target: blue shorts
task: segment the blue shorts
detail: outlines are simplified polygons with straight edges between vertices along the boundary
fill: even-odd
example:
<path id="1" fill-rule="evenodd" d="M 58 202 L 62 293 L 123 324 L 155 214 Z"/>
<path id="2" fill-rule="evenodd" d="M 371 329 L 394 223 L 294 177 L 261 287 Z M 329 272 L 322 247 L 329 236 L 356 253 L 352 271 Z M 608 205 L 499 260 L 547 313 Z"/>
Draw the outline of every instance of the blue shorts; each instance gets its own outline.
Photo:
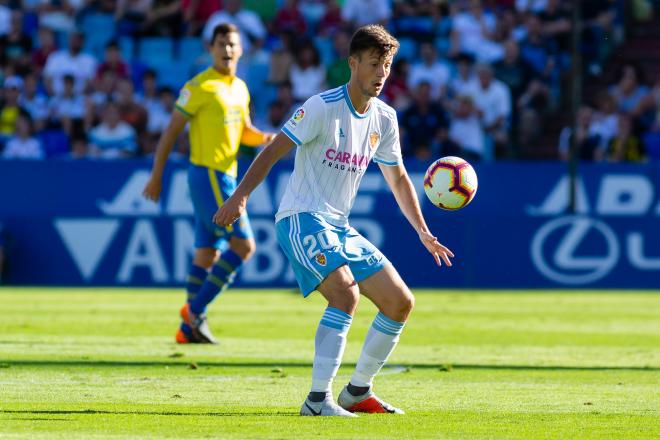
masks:
<path id="1" fill-rule="evenodd" d="M 276 223 L 277 237 L 279 243 L 290 262 L 297 281 L 304 296 L 308 296 L 329 274 L 342 265 L 347 264 L 357 283 L 376 273 L 389 263 L 386 257 L 370 242 L 351 227 L 338 227 L 330 224 L 317 214 L 313 213 L 299 213 L 282 219 Z"/>
<path id="2" fill-rule="evenodd" d="M 219 207 L 236 189 L 236 178 L 209 168 L 190 164 L 188 170 L 188 180 L 190 195 L 194 209 L 195 225 L 195 248 L 221 248 L 224 240 L 228 240 L 233 236 L 244 239 L 253 237 L 253 233 L 246 213 L 235 223 L 228 227 L 220 227 L 213 223 L 213 217 Z"/>

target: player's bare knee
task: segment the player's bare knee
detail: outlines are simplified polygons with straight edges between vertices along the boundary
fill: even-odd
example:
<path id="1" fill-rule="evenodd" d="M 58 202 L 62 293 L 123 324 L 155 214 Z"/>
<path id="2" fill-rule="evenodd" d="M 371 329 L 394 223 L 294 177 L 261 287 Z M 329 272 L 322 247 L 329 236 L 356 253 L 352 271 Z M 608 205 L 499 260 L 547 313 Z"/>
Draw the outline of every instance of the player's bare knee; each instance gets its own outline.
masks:
<path id="1" fill-rule="evenodd" d="M 329 301 L 329 306 L 336 308 L 345 312 L 349 314 L 349 315 L 353 315 L 356 309 L 359 302 L 359 290 L 355 287 L 348 287 L 344 288 L 339 288 L 332 297 Z"/>
<path id="2" fill-rule="evenodd" d="M 400 301 L 399 308 L 399 312 L 405 316 L 404 321 L 412 311 L 414 307 L 415 303 L 415 299 L 413 295 L 408 290 L 402 297 Z"/>
<path id="3" fill-rule="evenodd" d="M 200 267 L 207 269 L 211 267 L 215 260 L 217 252 L 214 248 L 200 248 L 195 251 L 195 254 L 193 260 L 193 264 Z"/>
<path id="4" fill-rule="evenodd" d="M 254 239 L 232 239 L 230 243 L 230 248 L 244 261 L 249 260 L 254 254 L 256 250 L 256 244 Z"/>
<path id="5" fill-rule="evenodd" d="M 353 314 L 359 301 L 360 294 L 358 286 L 351 272 L 346 266 L 342 266 L 332 273 L 319 285 L 318 289 L 328 301 L 330 307 L 337 308 L 351 315 Z"/>
<path id="6" fill-rule="evenodd" d="M 405 322 L 414 307 L 414 297 L 408 289 L 405 289 L 395 296 L 391 302 L 389 302 L 381 307 L 381 312 L 385 314 L 388 317 L 399 322 Z"/>

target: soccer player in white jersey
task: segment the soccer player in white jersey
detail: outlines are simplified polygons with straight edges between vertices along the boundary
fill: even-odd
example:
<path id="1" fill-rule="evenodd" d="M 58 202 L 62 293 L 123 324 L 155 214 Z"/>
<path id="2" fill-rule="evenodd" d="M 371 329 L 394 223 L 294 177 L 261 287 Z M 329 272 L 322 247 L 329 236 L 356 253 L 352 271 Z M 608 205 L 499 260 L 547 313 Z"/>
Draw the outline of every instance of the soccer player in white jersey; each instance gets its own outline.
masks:
<path id="1" fill-rule="evenodd" d="M 451 265 L 452 252 L 440 243 L 428 228 L 421 212 L 415 190 L 402 162 L 396 111 L 377 98 L 383 87 L 399 44 L 382 26 L 368 25 L 358 29 L 351 39 L 349 58 L 351 77 L 348 84 L 311 97 L 294 114 L 271 143 L 256 158 L 233 195 L 215 213 L 214 222 L 222 226 L 230 225 L 243 215 L 250 194 L 266 176 L 276 162 L 297 145 L 294 170 L 276 216 L 278 241 L 289 259 L 304 297 L 316 289 L 327 299 L 328 305 L 320 321 L 316 335 L 311 390 L 301 409 L 301 415 L 355 416 L 355 412 L 382 413 L 403 413 L 376 396 L 372 389 L 373 380 L 392 352 L 414 303 L 414 297 L 393 266 L 378 249 L 348 224 L 348 216 L 366 168 L 372 160 L 378 164 L 404 215 L 418 233 L 421 242 L 439 264 Z M 354 373 L 335 404 L 332 395 L 332 382 L 338 370 L 345 347 L 347 334 L 361 293 L 380 309 L 369 330 Z"/>

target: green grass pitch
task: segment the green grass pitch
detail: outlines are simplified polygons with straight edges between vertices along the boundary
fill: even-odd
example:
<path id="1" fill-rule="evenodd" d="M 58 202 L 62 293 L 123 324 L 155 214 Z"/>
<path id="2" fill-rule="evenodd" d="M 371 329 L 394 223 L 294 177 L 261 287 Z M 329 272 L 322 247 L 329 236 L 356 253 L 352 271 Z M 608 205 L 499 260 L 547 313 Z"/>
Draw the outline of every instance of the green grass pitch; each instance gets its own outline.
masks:
<path id="1" fill-rule="evenodd" d="M 309 418 L 296 415 L 309 387 L 314 334 L 325 303 L 317 293 L 305 301 L 295 291 L 229 290 L 210 309 L 210 319 L 221 346 L 178 346 L 172 342 L 183 294 L 181 290 L 131 289 L 24 289 L 0 288 L 0 438 L 134 438 L 307 439 L 314 438 L 417 439 L 546 438 L 569 439 L 660 439 L 660 295 L 656 292 L 518 292 L 416 291 L 417 305 L 388 366 L 376 380 L 375 389 L 383 398 L 407 411 L 407 415 L 365 415 L 357 419 Z M 335 395 L 349 378 L 376 309 L 364 298 L 355 317 L 342 367 L 335 383 Z"/>

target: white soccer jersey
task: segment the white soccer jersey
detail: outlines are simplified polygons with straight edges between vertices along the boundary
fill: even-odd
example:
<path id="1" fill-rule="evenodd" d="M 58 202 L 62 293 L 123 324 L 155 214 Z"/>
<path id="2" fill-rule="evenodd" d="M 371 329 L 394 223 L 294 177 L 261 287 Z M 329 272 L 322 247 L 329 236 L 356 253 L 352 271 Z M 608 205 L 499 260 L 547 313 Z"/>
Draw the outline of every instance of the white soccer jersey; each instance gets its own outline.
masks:
<path id="1" fill-rule="evenodd" d="M 395 110 L 377 98 L 372 98 L 367 112 L 359 114 L 351 103 L 346 85 L 310 97 L 293 115 L 281 130 L 297 145 L 294 171 L 290 179 L 276 216 L 276 221 L 296 213 L 313 212 L 320 214 L 330 223 L 337 226 L 347 226 L 348 216 L 355 199 L 361 179 L 372 159 L 378 163 L 393 166 L 402 162 L 397 119 Z"/>

